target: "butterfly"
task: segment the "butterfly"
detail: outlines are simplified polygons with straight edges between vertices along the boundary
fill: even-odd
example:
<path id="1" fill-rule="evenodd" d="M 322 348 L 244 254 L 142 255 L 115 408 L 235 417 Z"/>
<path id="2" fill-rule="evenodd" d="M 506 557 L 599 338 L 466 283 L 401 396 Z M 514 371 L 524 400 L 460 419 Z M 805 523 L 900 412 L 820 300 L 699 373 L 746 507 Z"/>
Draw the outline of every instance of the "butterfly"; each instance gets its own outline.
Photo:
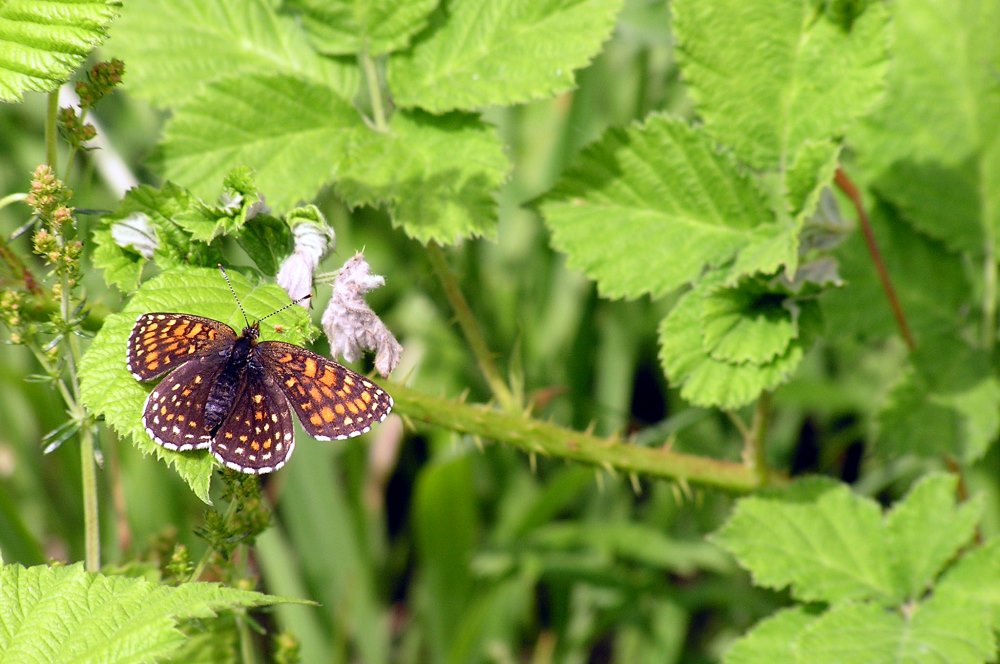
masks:
<path id="1" fill-rule="evenodd" d="M 138 317 L 128 340 L 127 368 L 138 381 L 149 381 L 166 374 L 147 396 L 142 415 L 145 430 L 157 444 L 174 451 L 207 449 L 226 467 L 249 474 L 266 474 L 282 468 L 293 452 L 295 443 L 289 403 L 306 431 L 319 440 L 344 439 L 361 435 L 386 418 L 393 405 L 392 397 L 369 379 L 337 363 L 291 343 L 259 340 L 261 318 L 251 323 L 244 313 L 246 325 L 238 335 L 229 325 L 210 318 L 181 313 L 144 313 Z"/>

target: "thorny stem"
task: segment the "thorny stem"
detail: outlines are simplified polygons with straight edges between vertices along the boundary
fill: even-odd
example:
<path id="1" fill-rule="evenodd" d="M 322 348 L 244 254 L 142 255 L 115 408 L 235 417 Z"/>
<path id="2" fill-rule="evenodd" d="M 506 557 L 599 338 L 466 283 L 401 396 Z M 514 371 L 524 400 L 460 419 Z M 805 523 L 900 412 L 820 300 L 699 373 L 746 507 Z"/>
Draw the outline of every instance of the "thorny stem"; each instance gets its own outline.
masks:
<path id="1" fill-rule="evenodd" d="M 442 249 L 434 242 L 430 242 L 426 248 L 434 272 L 440 282 L 458 323 L 466 339 L 493 394 L 503 409 L 508 411 L 516 409 L 517 403 L 510 389 L 502 378 L 484 337 L 483 333 L 468 304 L 449 265 Z"/>
<path id="2" fill-rule="evenodd" d="M 842 169 L 838 168 L 835 173 L 835 183 L 851 200 L 856 210 L 866 243 L 891 309 L 895 318 L 897 326 L 908 348 L 912 352 L 916 346 L 904 314 L 878 247 L 869 219 L 862 202 L 859 192 L 854 184 Z"/>
<path id="3" fill-rule="evenodd" d="M 360 56 L 365 76 L 375 127 L 380 132 L 385 132 L 387 128 L 384 106 L 376 67 L 373 58 L 366 52 Z"/>
<path id="4" fill-rule="evenodd" d="M 771 402 L 770 393 L 765 391 L 757 400 L 750 429 L 744 432 L 743 460 L 745 465 L 750 469 L 763 484 L 766 480 L 768 472 L 766 463 L 764 442 L 766 435 Z"/>
<path id="5" fill-rule="evenodd" d="M 514 446 L 528 453 L 561 458 L 592 464 L 610 472 L 633 473 L 674 480 L 683 485 L 689 483 L 718 488 L 737 493 L 748 493 L 767 484 L 779 484 L 788 480 L 781 474 L 763 467 L 751 468 L 746 464 L 723 461 L 672 451 L 668 446 L 656 447 L 639 446 L 617 438 L 604 438 L 534 419 L 520 413 L 499 411 L 488 406 L 429 396 L 394 383 L 384 386 L 394 399 L 397 412 L 417 422 L 426 423 Z"/>

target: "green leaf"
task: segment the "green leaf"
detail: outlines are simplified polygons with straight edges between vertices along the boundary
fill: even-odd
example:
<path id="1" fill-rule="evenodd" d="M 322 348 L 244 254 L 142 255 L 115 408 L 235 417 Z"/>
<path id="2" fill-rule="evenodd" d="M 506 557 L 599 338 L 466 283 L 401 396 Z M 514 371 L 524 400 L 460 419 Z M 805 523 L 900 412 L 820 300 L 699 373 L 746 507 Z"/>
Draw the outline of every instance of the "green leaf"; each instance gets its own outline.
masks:
<path id="1" fill-rule="evenodd" d="M 833 608 L 815 621 L 805 630 L 799 642 L 800 653 L 809 654 L 799 660 L 823 664 L 846 664 L 876 662 L 914 662 L 937 661 L 958 664 L 981 664 L 996 653 L 988 621 L 983 618 L 984 612 L 972 613 L 967 608 L 933 597 L 908 611 L 908 615 L 888 611 L 874 603 L 857 604 L 849 603 Z"/>
<path id="2" fill-rule="evenodd" d="M 51 92 L 69 79 L 71 73 L 82 64 L 92 50 L 104 40 L 109 25 L 116 15 L 121 4 L 118 0 L 49 0 L 45 2 L 34 0 L 7 0 L 0 4 L 0 100 L 12 102 L 22 101 L 24 91 Z"/>
<path id="3" fill-rule="evenodd" d="M 346 152 L 344 164 L 336 185 L 337 192 L 351 205 L 386 205 L 394 224 L 401 227 L 410 237 L 425 242 L 453 243 L 470 236 L 493 236 L 495 232 L 496 206 L 494 196 L 511 168 L 495 131 L 475 117 L 458 113 L 437 117 L 418 112 L 398 112 L 393 116 L 387 133 L 364 131 Z"/>
<path id="4" fill-rule="evenodd" d="M 753 401 L 764 390 L 773 389 L 789 378 L 818 332 L 819 316 L 815 303 L 806 301 L 793 305 L 799 309 L 798 320 L 794 320 L 791 309 L 786 309 L 783 316 L 773 317 L 776 312 L 772 303 L 780 301 L 792 303 L 786 296 L 749 291 L 749 301 L 768 303 L 762 309 L 751 307 L 740 314 L 731 308 L 726 312 L 719 304 L 747 299 L 736 289 L 717 290 L 719 277 L 705 279 L 699 287 L 681 297 L 659 327 L 660 360 L 668 377 L 673 384 L 681 386 L 681 396 L 693 404 L 733 409 Z M 715 311 L 705 312 L 706 302 L 711 299 Z M 769 315 L 759 316 L 770 308 Z M 752 358 L 769 358 L 756 362 Z"/>
<path id="5" fill-rule="evenodd" d="M 237 241 L 261 272 L 272 277 L 276 275 L 280 267 L 281 261 L 293 251 L 293 243 L 291 230 L 286 222 L 269 215 L 258 215 L 243 227 L 242 232 L 237 236 Z"/>
<path id="6" fill-rule="evenodd" d="M 1000 537 L 995 536 L 981 546 L 965 554 L 954 566 L 949 569 L 935 589 L 935 596 L 941 597 L 943 601 L 954 603 L 963 603 L 973 607 L 985 607 L 992 616 L 991 620 L 994 630 L 1000 632 Z"/>
<path id="7" fill-rule="evenodd" d="M 145 454 L 154 454 L 174 467 L 199 498 L 209 503 L 208 489 L 215 462 L 206 452 L 174 452 L 157 445 L 145 432 L 141 419 L 143 404 L 153 385 L 139 383 L 126 368 L 126 342 L 139 314 L 150 312 L 176 312 L 196 314 L 223 321 L 237 330 L 243 329 L 244 321 L 238 307 L 218 270 L 201 268 L 178 268 L 164 273 L 145 283 L 120 313 L 109 315 L 82 359 L 80 367 L 82 400 L 90 412 L 100 416 L 122 436 L 131 436 L 136 447 Z M 232 284 L 249 315 L 259 317 L 269 314 L 289 302 L 287 294 L 275 285 L 253 285 L 239 273 L 230 272 Z M 309 327 L 308 314 L 299 307 L 292 307 L 270 319 L 273 323 L 261 327 L 261 339 L 276 338 L 293 343 L 301 343 Z M 278 325 L 285 330 L 280 336 L 274 330 Z"/>
<path id="8" fill-rule="evenodd" d="M 816 208 L 822 190 L 831 185 L 840 156 L 840 147 L 829 140 L 806 140 L 798 149 L 789 167 L 783 171 L 786 203 L 789 214 L 800 220 L 812 214 Z"/>
<path id="9" fill-rule="evenodd" d="M 878 445 L 883 453 L 892 455 L 911 454 L 932 458 L 948 455 L 971 461 L 983 456 L 1000 431 L 1000 382 L 992 371 L 988 353 L 970 347 L 963 341 L 947 337 L 938 336 L 923 338 L 912 358 L 913 365 L 891 392 L 884 407 L 878 414 Z"/>
<path id="10" fill-rule="evenodd" d="M 109 53 L 127 61 L 126 85 L 130 92 L 160 106 L 172 107 L 198 93 L 205 84 L 223 78 L 240 78 L 245 75 L 283 75 L 310 81 L 314 84 L 335 90 L 345 98 L 351 98 L 358 91 L 359 75 L 356 66 L 343 64 L 321 56 L 310 48 L 303 32 L 294 19 L 276 14 L 270 0 L 144 0 L 127 3 L 107 45 Z"/>
<path id="11" fill-rule="evenodd" d="M 957 251 L 981 252 L 988 237 L 996 243 L 1000 221 L 1000 98 L 997 94 L 996 63 L 1000 62 L 1000 42 L 995 38 L 1000 20 L 1000 5 L 994 2 L 958 0 L 951 2 L 911 2 L 894 5 L 894 63 L 889 75 L 887 97 L 877 112 L 852 131 L 852 144 L 857 145 L 860 164 L 870 175 L 879 194 L 892 202 L 915 227 Z"/>
<path id="12" fill-rule="evenodd" d="M 553 246 L 569 255 L 569 264 L 596 280 L 601 293 L 609 297 L 659 296 L 696 279 L 706 266 L 722 264 L 755 237 L 754 227 L 774 218 L 752 180 L 740 171 L 733 160 L 717 151 L 705 134 L 676 119 L 660 115 L 627 130 L 613 129 L 585 151 L 541 207 L 553 235 Z"/>
<path id="13" fill-rule="evenodd" d="M 395 102 L 402 107 L 419 107 L 437 113 L 453 110 L 473 110 L 492 105 L 509 105 L 549 96 L 570 89 L 574 84 L 573 71 L 586 65 L 595 57 L 614 26 L 615 18 L 622 5 L 622 0 L 512 0 L 482 3 L 477 0 L 446 0 L 432 17 L 431 24 L 410 51 L 393 56 L 389 61 L 388 78 Z"/>
<path id="14" fill-rule="evenodd" d="M 330 88 L 290 76 L 266 76 L 250 74 L 216 81 L 180 105 L 166 127 L 159 154 L 165 176 L 190 188 L 205 199 L 217 191 L 220 183 L 232 169 L 247 165 L 256 171 L 257 186 L 275 208 L 284 209 L 303 199 L 312 199 L 321 187 L 331 180 L 349 148 L 366 129 L 353 106 Z"/>
<path id="15" fill-rule="evenodd" d="M 424 28 L 431 12 L 436 8 L 440 0 L 289 0 L 286 5 L 300 12 L 303 26 L 309 34 L 312 43 L 319 52 L 331 55 L 351 55 L 360 53 L 379 55 L 406 47 L 414 35 Z"/>
<path id="16" fill-rule="evenodd" d="M 898 579 L 896 584 L 903 592 L 901 599 L 919 599 L 932 584 L 942 569 L 973 536 L 982 512 L 981 501 L 970 501 L 959 507 L 955 506 L 958 480 L 955 475 L 928 475 L 921 479 L 909 492 L 904 500 L 895 506 L 886 519 L 893 567 Z"/>
<path id="17" fill-rule="evenodd" d="M 734 643 L 723 659 L 726 664 L 770 664 L 774 662 L 794 662 L 798 660 L 799 651 L 797 642 L 805 628 L 816 619 L 815 612 L 811 612 L 801 606 L 781 610 L 756 624 L 748 633 Z"/>
<path id="18" fill-rule="evenodd" d="M 764 2 L 679 0 L 672 3 L 678 59 L 708 133 L 734 150 L 741 159 L 759 169 L 785 169 L 805 142 L 838 137 L 879 99 L 887 67 L 888 13 L 881 3 L 871 3 L 849 30 L 816 14 L 812 2 Z"/>
<path id="19" fill-rule="evenodd" d="M 123 291 L 130 292 L 137 288 L 146 259 L 136 253 L 118 246 L 113 239 L 109 228 L 102 228 L 94 231 L 92 237 L 95 246 L 92 258 L 94 267 L 104 271 L 104 281 L 109 285 L 116 286 Z"/>
<path id="20" fill-rule="evenodd" d="M 143 579 L 85 573 L 81 564 L 64 567 L 24 567 L 13 564 L 0 567 L 0 650 L 8 661 L 94 662 L 153 661 L 168 656 L 180 646 L 184 636 L 176 629 L 180 621 L 193 618 L 211 619 L 221 610 L 243 607 L 255 607 L 297 601 L 208 583 L 190 583 L 175 587 L 157 585 Z"/>
<path id="21" fill-rule="evenodd" d="M 741 499 L 725 525 L 713 536 L 714 540 L 732 553 L 742 566 L 751 571 L 756 584 L 777 589 L 789 586 L 793 596 L 802 601 L 838 602 L 854 599 L 888 600 L 896 596 L 879 505 L 872 500 L 853 495 L 848 487 L 827 480 L 811 479 L 798 482 L 784 491 Z"/>

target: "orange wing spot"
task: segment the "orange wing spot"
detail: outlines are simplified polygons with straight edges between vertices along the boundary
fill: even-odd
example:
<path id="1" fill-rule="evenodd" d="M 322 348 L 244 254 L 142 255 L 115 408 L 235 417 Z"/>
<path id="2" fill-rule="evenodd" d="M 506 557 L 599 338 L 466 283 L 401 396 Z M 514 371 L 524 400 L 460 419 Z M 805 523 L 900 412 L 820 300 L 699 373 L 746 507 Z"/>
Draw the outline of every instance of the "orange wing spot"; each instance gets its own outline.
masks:
<path id="1" fill-rule="evenodd" d="M 291 362 L 294 358 L 293 357 L 290 353 L 285 353 L 282 357 L 278 359 L 278 362 L 284 364 Z"/>
<path id="2" fill-rule="evenodd" d="M 248 438 L 249 437 L 245 435 L 241 435 L 238 437 L 240 442 L 245 443 L 247 442 Z"/>
<path id="3" fill-rule="evenodd" d="M 177 421 L 180 422 L 184 422 L 186 419 L 184 415 L 183 414 L 179 414 L 178 416 L 177 414 Z"/>
<path id="4" fill-rule="evenodd" d="M 260 411 L 256 411 L 254 416 L 256 421 L 262 421 L 264 418 L 264 413 Z"/>
<path id="5" fill-rule="evenodd" d="M 306 411 L 311 409 L 313 404 L 311 403 L 313 402 L 306 401 L 301 404 L 302 411 Z"/>
<path id="6" fill-rule="evenodd" d="M 192 390 L 190 389 L 184 389 L 181 394 L 181 395 L 185 397 L 189 396 L 192 392 Z"/>
<path id="7" fill-rule="evenodd" d="M 200 375 L 196 375 L 193 381 L 195 385 L 201 384 L 202 382 L 202 378 Z"/>
<path id="8" fill-rule="evenodd" d="M 250 447 L 255 451 L 259 451 L 261 446 L 260 445 L 256 440 L 255 440 L 251 442 Z"/>
<path id="9" fill-rule="evenodd" d="M 196 323 L 186 335 L 189 338 L 193 338 L 197 336 L 201 331 L 203 329 L 203 325 L 200 323 Z"/>
<path id="10" fill-rule="evenodd" d="M 339 415 L 344 415 L 346 411 L 345 407 L 342 403 L 338 403 L 334 405 L 334 407 L 335 412 Z"/>
<path id="11" fill-rule="evenodd" d="M 319 379 L 320 382 L 327 386 L 332 386 L 336 381 L 336 377 L 334 373 L 327 368 L 324 373 Z"/>
<path id="12" fill-rule="evenodd" d="M 266 450 L 270 449 L 272 445 L 272 440 L 268 439 L 264 441 L 263 446 L 265 450 Z"/>
<path id="13" fill-rule="evenodd" d="M 295 386 L 297 382 L 296 378 L 292 377 L 285 381 L 285 385 L 289 388 Z"/>
<path id="14" fill-rule="evenodd" d="M 171 334 L 178 337 L 184 336 L 188 326 L 185 322 L 184 324 L 179 325 L 176 329 L 172 330 Z"/>
<path id="15" fill-rule="evenodd" d="M 304 372 L 306 376 L 312 378 L 316 376 L 317 365 L 315 360 L 307 357 L 305 360 L 305 365 Z"/>
<path id="16" fill-rule="evenodd" d="M 335 418 L 334 412 L 327 406 L 324 406 L 320 411 L 323 421 L 328 423 L 332 422 Z"/>
<path id="17" fill-rule="evenodd" d="M 319 414 L 314 414 L 310 416 L 309 420 L 312 425 L 316 426 L 320 426 L 323 421 Z"/>
<path id="18" fill-rule="evenodd" d="M 197 347 L 193 345 L 191 345 L 188 349 L 187 354 L 189 354 L 189 355 L 193 353 L 197 350 Z"/>
<path id="19" fill-rule="evenodd" d="M 158 358 L 159 354 L 157 351 L 154 351 L 149 353 L 145 359 L 147 363 L 150 362 L 154 361 Z"/>
<path id="20" fill-rule="evenodd" d="M 166 406 L 161 406 L 160 411 L 160 415 L 165 415 L 167 410 Z"/>
<path id="21" fill-rule="evenodd" d="M 261 394 L 257 394 L 253 396 L 253 401 L 256 405 L 261 403 L 263 399 L 263 395 Z"/>
<path id="22" fill-rule="evenodd" d="M 227 439 L 231 439 L 233 438 L 233 434 L 229 432 L 225 432 L 224 437 Z"/>
<path id="23" fill-rule="evenodd" d="M 366 404 L 371 402 L 372 398 L 369 392 L 367 391 L 363 391 L 360 396 L 361 398 Z"/>
<path id="24" fill-rule="evenodd" d="M 147 336 L 150 336 L 153 331 L 157 329 L 158 329 L 159 325 L 158 324 L 154 322 L 149 324 L 144 328 L 147 334 Z"/>
<path id="25" fill-rule="evenodd" d="M 300 384 L 297 388 L 299 394 L 304 397 L 306 394 L 305 390 Z"/>
<path id="26" fill-rule="evenodd" d="M 166 355 L 163 360 L 163 364 L 170 364 L 171 360 L 171 356 L 167 355 Z"/>
<path id="27" fill-rule="evenodd" d="M 322 401 L 322 396 L 320 392 L 316 387 L 312 387 L 309 391 L 309 395 L 314 401 L 318 402 Z"/>
<path id="28" fill-rule="evenodd" d="M 323 395 L 329 399 L 334 399 L 334 394 L 332 390 L 324 385 L 325 386 L 321 386 L 321 391 Z"/>
<path id="29" fill-rule="evenodd" d="M 357 406 L 352 402 L 347 402 L 346 405 L 347 410 L 351 412 L 352 414 L 356 415 L 360 412 Z"/>
<path id="30" fill-rule="evenodd" d="M 346 375 L 345 375 L 343 380 L 346 385 L 350 386 L 354 384 L 353 380 L 350 376 Z"/>
<path id="31" fill-rule="evenodd" d="M 175 415 L 174 413 L 171 413 L 167 414 L 165 419 L 168 421 L 170 421 L 174 419 Z"/>
<path id="32" fill-rule="evenodd" d="M 155 361 L 151 362 L 147 362 L 147 369 L 151 370 L 155 370 L 159 367 L 159 362 Z"/>
<path id="33" fill-rule="evenodd" d="M 353 402 L 356 407 L 362 412 L 367 411 L 367 405 L 361 398 L 356 398 Z"/>
<path id="34" fill-rule="evenodd" d="M 208 336 L 210 340 L 214 340 L 216 337 L 216 332 L 215 330 L 210 328 L 208 332 Z"/>
<path id="35" fill-rule="evenodd" d="M 193 420 L 190 420 L 189 422 L 189 426 L 192 428 L 196 428 L 197 426 L 197 422 Z"/>
<path id="36" fill-rule="evenodd" d="M 179 346 L 179 342 L 175 342 L 165 348 L 166 353 L 167 352 L 172 352 L 176 350 Z"/>

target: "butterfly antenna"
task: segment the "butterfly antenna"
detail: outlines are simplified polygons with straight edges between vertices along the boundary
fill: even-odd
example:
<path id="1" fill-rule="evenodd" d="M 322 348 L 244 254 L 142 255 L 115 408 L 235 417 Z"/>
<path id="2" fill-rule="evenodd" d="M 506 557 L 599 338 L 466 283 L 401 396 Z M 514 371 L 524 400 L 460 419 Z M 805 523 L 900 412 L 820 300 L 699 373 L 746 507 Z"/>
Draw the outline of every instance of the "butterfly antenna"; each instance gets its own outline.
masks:
<path id="1" fill-rule="evenodd" d="M 259 318 L 259 322 L 264 320 L 284 311 L 289 308 L 299 303 L 312 297 L 311 293 L 290 302 L 260 319 Z"/>
<path id="2" fill-rule="evenodd" d="M 221 264 L 217 264 L 218 269 L 220 270 L 225 280 L 228 287 L 237 303 L 240 310 L 245 320 L 247 328 L 251 326 L 248 317 L 244 308 L 232 285 L 229 277 L 224 268 Z"/>

